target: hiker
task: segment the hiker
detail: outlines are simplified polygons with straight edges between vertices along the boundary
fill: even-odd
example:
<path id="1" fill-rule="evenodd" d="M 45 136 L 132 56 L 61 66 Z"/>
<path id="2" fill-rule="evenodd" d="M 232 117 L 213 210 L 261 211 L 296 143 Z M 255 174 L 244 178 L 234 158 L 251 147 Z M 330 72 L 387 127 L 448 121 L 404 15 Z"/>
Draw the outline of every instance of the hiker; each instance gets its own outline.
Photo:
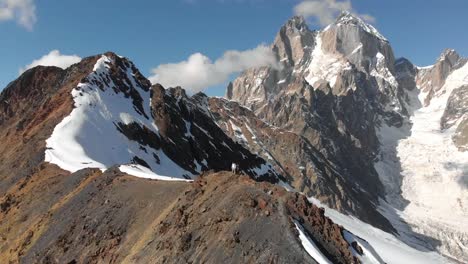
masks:
<path id="1" fill-rule="evenodd" d="M 232 163 L 231 167 L 232 173 L 237 174 L 237 164 L 236 163 Z"/>

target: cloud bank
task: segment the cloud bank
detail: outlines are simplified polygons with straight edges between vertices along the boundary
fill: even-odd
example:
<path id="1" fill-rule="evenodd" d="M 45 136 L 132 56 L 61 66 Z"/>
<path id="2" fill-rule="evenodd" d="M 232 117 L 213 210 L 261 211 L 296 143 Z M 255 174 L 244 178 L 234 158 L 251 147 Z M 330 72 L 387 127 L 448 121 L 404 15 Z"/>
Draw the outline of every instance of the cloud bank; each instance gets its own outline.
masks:
<path id="1" fill-rule="evenodd" d="M 346 0 L 342 1 L 336 0 L 305 0 L 298 4 L 294 7 L 294 11 L 296 15 L 301 15 L 307 18 L 314 18 L 319 25 L 324 26 L 328 25 L 334 22 L 337 15 L 342 11 L 348 11 L 354 14 L 369 22 L 375 22 L 375 18 L 368 14 L 360 14 L 355 11 L 352 6 L 351 0 Z"/>
<path id="2" fill-rule="evenodd" d="M 33 0 L 0 0 L 0 21 L 16 20 L 18 24 L 19 24 L 29 30 L 32 30 L 34 25 L 37 21 L 36 12 L 36 8 Z"/>
<path id="3" fill-rule="evenodd" d="M 200 53 L 192 54 L 187 60 L 177 63 L 163 64 L 151 70 L 153 75 L 148 78 L 154 84 L 159 83 L 166 87 L 171 87 L 180 86 L 193 93 L 201 91 L 209 87 L 225 83 L 232 74 L 241 72 L 250 68 L 265 66 L 269 66 L 278 67 L 275 55 L 269 47 L 265 45 L 260 45 L 256 48 L 244 51 L 237 51 L 235 50 L 227 51 L 219 58 L 213 62 L 206 56 Z"/>
<path id="4" fill-rule="evenodd" d="M 36 60 L 34 60 L 29 64 L 19 70 L 19 74 L 21 74 L 25 71 L 29 69 L 39 65 L 46 66 L 56 66 L 64 69 L 71 65 L 80 61 L 82 61 L 80 57 L 76 55 L 65 55 L 61 54 L 59 50 L 52 50 L 51 52 L 47 54 Z"/>

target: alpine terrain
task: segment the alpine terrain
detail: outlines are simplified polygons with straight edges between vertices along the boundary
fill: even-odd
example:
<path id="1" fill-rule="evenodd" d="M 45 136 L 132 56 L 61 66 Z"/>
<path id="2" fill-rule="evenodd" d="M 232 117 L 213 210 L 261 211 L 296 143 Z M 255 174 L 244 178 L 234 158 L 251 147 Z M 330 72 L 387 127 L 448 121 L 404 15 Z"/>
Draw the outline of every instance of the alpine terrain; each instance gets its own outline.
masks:
<path id="1" fill-rule="evenodd" d="M 109 52 L 85 58 L 65 69 L 52 66 L 37 66 L 24 72 L 0 93 L 0 263 L 460 263 L 468 261 L 468 61 L 453 50 L 445 50 L 432 66 L 418 67 L 405 58 L 396 59 L 389 41 L 372 26 L 349 12 L 343 12 L 334 23 L 320 30 L 310 30 L 303 17 L 294 16 L 282 27 L 271 45 L 278 65 L 248 69 L 228 85 L 225 98 L 209 97 L 203 93 L 189 94 L 181 87 L 166 87 L 149 81 L 128 58 Z M 231 164 L 237 164 L 239 172 L 231 171 Z"/>
<path id="2" fill-rule="evenodd" d="M 406 243 L 436 250 L 449 257 L 464 262 L 468 262 L 468 194 L 467 190 L 468 164 L 467 140 L 468 126 L 467 92 L 468 84 L 468 59 L 462 58 L 453 50 L 445 50 L 432 66 L 418 67 L 405 58 L 395 59 L 390 42 L 372 26 L 348 12 L 343 12 L 334 23 L 319 31 L 310 31 L 302 17 L 293 17 L 281 29 L 271 47 L 282 67 L 265 67 L 248 70 L 229 85 L 226 96 L 230 101 L 213 98 L 213 111 L 222 113 L 224 107 L 237 114 L 221 115 L 217 122 L 235 140 L 241 133 L 247 140 L 238 140 L 244 146 L 272 162 L 296 189 L 316 198 L 333 208 L 354 215 L 375 226 L 395 234 Z M 242 126 L 239 133 L 230 128 L 231 123 Z"/>

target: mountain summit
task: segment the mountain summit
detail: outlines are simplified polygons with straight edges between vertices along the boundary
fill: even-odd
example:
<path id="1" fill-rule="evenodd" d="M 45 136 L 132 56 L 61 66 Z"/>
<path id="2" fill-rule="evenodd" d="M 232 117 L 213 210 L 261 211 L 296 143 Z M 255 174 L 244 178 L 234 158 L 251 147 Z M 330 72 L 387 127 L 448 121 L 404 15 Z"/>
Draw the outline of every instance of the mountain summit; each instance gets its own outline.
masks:
<path id="1" fill-rule="evenodd" d="M 330 26 L 352 25 L 357 27 L 363 30 L 371 35 L 376 37 L 383 41 L 388 41 L 376 28 L 369 23 L 367 23 L 358 16 L 351 13 L 351 12 L 347 11 L 343 11 L 337 18 L 336 21 Z"/>

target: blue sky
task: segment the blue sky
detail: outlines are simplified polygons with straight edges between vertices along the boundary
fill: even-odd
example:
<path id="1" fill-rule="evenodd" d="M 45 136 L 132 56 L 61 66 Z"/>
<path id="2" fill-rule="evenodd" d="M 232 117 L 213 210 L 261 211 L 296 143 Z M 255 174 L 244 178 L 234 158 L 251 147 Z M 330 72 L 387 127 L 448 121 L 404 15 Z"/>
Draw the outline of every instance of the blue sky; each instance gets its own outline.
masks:
<path id="1" fill-rule="evenodd" d="M 256 48 L 261 43 L 271 43 L 282 24 L 293 15 L 293 7 L 302 1 L 290 0 L 161 0 L 156 1 L 94 0 L 67 1 L 59 0 L 16 0 L 35 5 L 35 20 L 18 23 L 18 16 L 10 18 L 0 18 L 0 30 L 2 37 L 0 44 L 0 89 L 19 76 L 19 69 L 55 49 L 59 50 L 61 54 L 76 55 L 83 57 L 100 53 L 110 50 L 130 58 L 145 75 L 149 76 L 151 69 L 161 64 L 174 63 L 185 60 L 192 54 L 199 52 L 213 61 L 222 56 L 226 50 L 243 50 Z M 431 65 L 444 48 L 455 48 L 462 56 L 468 56 L 468 39 L 466 13 L 468 9 L 468 1 L 462 0 L 429 1 L 425 0 L 398 0 L 388 1 L 366 0 L 353 0 L 352 5 L 353 9 L 361 14 L 371 14 L 375 19 L 374 24 L 385 37 L 391 42 L 397 57 L 404 56 L 419 65 Z M 211 95 L 223 95 L 225 83 L 215 85 L 206 92 Z M 314 18 L 310 18 L 310 28 L 320 28 Z M 0 0 L 0 12 L 3 7 L 5 0 Z"/>

